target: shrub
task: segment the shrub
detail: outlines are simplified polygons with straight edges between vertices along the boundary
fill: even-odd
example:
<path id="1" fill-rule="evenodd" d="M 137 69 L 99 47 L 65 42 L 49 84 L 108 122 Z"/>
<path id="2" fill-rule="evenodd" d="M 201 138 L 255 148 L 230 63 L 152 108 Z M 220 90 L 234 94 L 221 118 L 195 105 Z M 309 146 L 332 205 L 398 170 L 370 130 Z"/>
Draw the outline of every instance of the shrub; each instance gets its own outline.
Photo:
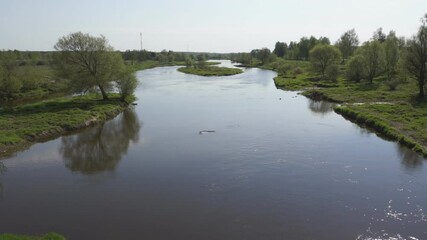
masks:
<path id="1" fill-rule="evenodd" d="M 303 73 L 303 70 L 299 67 L 295 67 L 293 71 L 294 75 L 298 75 Z"/>
<path id="2" fill-rule="evenodd" d="M 291 66 L 287 64 L 283 64 L 284 63 L 280 64 L 280 65 L 276 67 L 276 71 L 277 71 L 279 75 L 287 75 L 287 73 L 291 70 Z"/>
<path id="3" fill-rule="evenodd" d="M 398 78 L 393 78 L 390 80 L 388 80 L 383 83 L 388 87 L 390 91 L 392 91 L 396 90 L 398 86 L 404 82 L 404 81 Z"/>
<path id="4" fill-rule="evenodd" d="M 121 97 L 122 101 L 126 101 L 126 100 L 130 95 L 134 93 L 134 92 L 137 87 L 138 83 L 136 78 L 134 74 L 129 71 L 126 71 L 122 73 L 118 80 L 116 80 L 117 88 L 118 88 L 121 95 Z"/>

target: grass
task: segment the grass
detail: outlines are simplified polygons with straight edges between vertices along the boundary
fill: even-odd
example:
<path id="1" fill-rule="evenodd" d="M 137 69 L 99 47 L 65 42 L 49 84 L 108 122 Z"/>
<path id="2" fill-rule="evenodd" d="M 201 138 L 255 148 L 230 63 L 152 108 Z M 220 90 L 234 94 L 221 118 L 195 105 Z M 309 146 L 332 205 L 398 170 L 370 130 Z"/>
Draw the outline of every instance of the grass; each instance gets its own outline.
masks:
<path id="1" fill-rule="evenodd" d="M 183 67 L 178 69 L 178 71 L 189 74 L 193 74 L 201 76 L 227 76 L 239 74 L 243 72 L 241 69 L 237 68 L 217 67 L 209 66 L 207 67 L 202 68 L 188 67 Z"/>
<path id="2" fill-rule="evenodd" d="M 338 87 L 338 84 L 333 82 L 327 81 L 318 80 L 315 78 L 310 77 L 309 73 L 305 72 L 300 74 L 294 75 L 289 75 L 283 76 L 283 75 L 275 77 L 274 79 L 276 86 L 276 87 L 281 88 L 287 90 L 291 90 L 295 91 L 302 90 L 306 90 L 314 88 L 333 88 Z"/>
<path id="3" fill-rule="evenodd" d="M 24 105 L 7 109 L 0 109 L 0 155 L 6 155 L 15 149 L 16 146 L 26 146 L 36 141 L 46 139 L 57 136 L 65 132 L 85 127 L 100 121 L 104 121 L 116 115 L 125 108 L 125 104 L 119 100 L 119 95 L 112 95 L 109 100 L 105 101 L 94 95 L 65 98 L 59 98 L 43 102 Z"/>
<path id="4" fill-rule="evenodd" d="M 6 234 L 0 234 L 0 240 L 64 240 L 66 239 L 62 236 L 58 234 L 54 233 L 49 233 L 42 236 L 28 236 L 24 235 Z"/>
<path id="5" fill-rule="evenodd" d="M 373 130 L 390 139 L 397 141 L 422 154 L 427 158 L 427 100 L 420 101 L 415 98 L 418 92 L 417 84 L 415 80 L 409 80 L 399 85 L 396 90 L 391 91 L 385 83 L 385 78 L 382 76 L 375 78 L 373 82 L 362 81 L 358 83 L 348 81 L 343 77 L 345 70 L 345 66 L 340 66 L 341 74 L 339 78 L 335 81 L 327 81 L 311 76 L 309 62 L 305 61 L 292 61 L 280 59 L 277 61 L 263 66 L 263 68 L 275 70 L 279 74 L 274 80 L 277 87 L 286 90 L 302 91 L 302 94 L 312 99 L 319 100 L 327 100 L 344 104 L 336 107 L 335 111 L 350 120 Z M 280 72 L 280 65 L 289 65 L 286 72 Z M 291 70 L 297 67 L 302 70 L 300 74 L 293 74 Z"/>
<path id="6" fill-rule="evenodd" d="M 337 87 L 329 88 L 322 88 L 309 90 L 308 94 L 316 92 L 325 96 L 338 102 L 355 103 L 386 102 L 412 102 L 414 98 L 417 93 L 417 87 L 415 81 L 410 81 L 403 84 L 399 86 L 398 90 L 390 91 L 380 78 L 371 83 L 365 82 L 357 83 L 353 83 L 342 80 Z"/>
<path id="7" fill-rule="evenodd" d="M 217 65 L 221 64 L 221 62 L 213 61 L 207 61 L 206 64 L 212 66 L 213 65 Z"/>

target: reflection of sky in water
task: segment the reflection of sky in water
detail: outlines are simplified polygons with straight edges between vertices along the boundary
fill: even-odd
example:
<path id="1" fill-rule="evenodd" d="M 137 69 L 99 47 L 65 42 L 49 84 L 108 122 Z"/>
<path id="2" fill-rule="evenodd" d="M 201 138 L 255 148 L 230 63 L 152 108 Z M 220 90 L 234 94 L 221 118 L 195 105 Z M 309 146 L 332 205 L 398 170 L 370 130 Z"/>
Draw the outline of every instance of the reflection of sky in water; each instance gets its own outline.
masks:
<path id="1" fill-rule="evenodd" d="M 133 115 L 127 115 L 77 134 L 36 145 L 12 158 L 1 161 L 7 168 L 0 181 L 3 185 L 3 198 L 0 202 L 0 224 L 2 231 L 34 233 L 55 231 L 77 239 L 119 238 L 130 235 L 150 239 L 211 239 L 282 239 L 285 235 L 291 239 L 425 239 L 427 235 L 425 216 L 427 178 L 422 158 L 405 148 L 384 140 L 334 114 L 330 103 L 310 101 L 294 92 L 287 92 L 276 89 L 273 82 L 274 72 L 246 68 L 244 73 L 235 76 L 207 78 L 176 72 L 177 67 L 164 67 L 137 72 L 141 83 L 138 89 L 138 102 Z M 214 133 L 198 134 L 202 130 L 215 130 Z"/>

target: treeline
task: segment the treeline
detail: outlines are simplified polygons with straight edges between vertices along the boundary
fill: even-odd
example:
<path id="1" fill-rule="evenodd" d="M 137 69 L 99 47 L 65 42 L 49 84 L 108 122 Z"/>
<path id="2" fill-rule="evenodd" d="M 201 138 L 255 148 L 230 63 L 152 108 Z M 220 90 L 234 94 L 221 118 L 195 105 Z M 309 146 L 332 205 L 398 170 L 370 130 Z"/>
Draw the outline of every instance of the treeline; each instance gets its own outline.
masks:
<path id="1" fill-rule="evenodd" d="M 138 62 L 142 62 L 150 60 L 153 61 L 159 61 L 160 63 L 164 63 L 185 62 L 189 59 L 195 61 L 202 56 L 206 59 L 229 59 L 229 54 L 210 53 L 200 52 L 176 52 L 168 50 L 163 50 L 160 52 L 155 52 L 144 50 L 127 50 L 121 53 L 124 60 L 131 64 L 137 63 Z"/>
<path id="2" fill-rule="evenodd" d="M 385 79 L 384 83 L 392 90 L 396 89 L 398 85 L 404 82 L 410 77 L 416 79 L 419 87 L 419 97 L 425 98 L 425 84 L 427 76 L 427 13 L 421 20 L 421 25 L 417 33 L 411 38 L 398 37 L 394 31 L 385 34 L 381 28 L 377 29 L 370 40 L 365 42 L 360 45 L 356 31 L 353 29 L 349 30 L 342 34 L 338 40 L 332 45 L 329 39 L 325 37 L 321 37 L 318 39 L 314 37 L 302 37 L 299 42 L 291 42 L 288 44 L 284 42 L 277 42 L 272 52 L 267 48 L 255 49 L 248 53 L 239 53 L 230 55 L 232 60 L 250 66 L 257 66 L 269 64 L 282 75 L 286 75 L 291 68 L 287 62 L 282 60 L 292 60 L 309 61 L 310 65 L 310 74 L 317 79 L 336 81 L 342 72 L 346 80 L 350 81 L 359 82 L 364 79 L 371 83 L 376 78 L 381 76 Z"/>
<path id="3" fill-rule="evenodd" d="M 254 60 L 259 60 L 263 64 L 267 63 L 272 62 L 277 58 L 281 58 L 291 60 L 308 60 L 310 51 L 315 46 L 319 44 L 324 44 L 329 45 L 330 41 L 327 37 L 323 37 L 317 38 L 312 36 L 310 37 L 303 37 L 297 42 L 292 41 L 288 44 L 284 42 L 276 42 L 273 52 L 268 48 L 256 49 L 253 50 L 249 53 L 235 53 L 230 55 L 231 60 L 245 64 L 253 64 Z"/>
<path id="4" fill-rule="evenodd" d="M 8 57 L 4 55 L 6 55 L 10 56 L 11 54 L 19 66 L 41 66 L 48 65 L 52 64 L 54 59 L 53 58 L 54 52 L 44 51 L 23 51 L 13 50 L 10 50 L 6 51 L 0 51 L 0 58 Z"/>
<path id="5" fill-rule="evenodd" d="M 47 94 L 50 92 L 59 91 L 63 86 L 56 81 L 49 66 L 53 63 L 53 52 L 22 52 L 15 50 L 13 51 L 0 51 L 0 100 L 3 101 L 14 98 L 19 97 L 26 93 L 30 95 L 42 95 Z"/>

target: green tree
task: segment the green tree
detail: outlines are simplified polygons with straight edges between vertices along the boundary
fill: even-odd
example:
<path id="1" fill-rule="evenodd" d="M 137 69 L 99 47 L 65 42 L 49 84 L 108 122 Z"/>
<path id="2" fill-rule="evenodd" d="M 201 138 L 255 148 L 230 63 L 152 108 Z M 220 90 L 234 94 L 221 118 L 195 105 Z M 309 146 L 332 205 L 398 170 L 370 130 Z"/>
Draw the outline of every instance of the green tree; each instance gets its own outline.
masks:
<path id="1" fill-rule="evenodd" d="M 274 55 L 275 53 L 277 57 L 283 58 L 286 54 L 287 48 L 287 44 L 283 42 L 276 42 L 275 47 L 275 49 L 273 51 Z"/>
<path id="2" fill-rule="evenodd" d="M 160 63 L 164 63 L 163 64 L 168 62 L 169 61 L 168 54 L 167 50 L 163 50 L 158 54 L 157 55 L 157 59 Z"/>
<path id="3" fill-rule="evenodd" d="M 104 100 L 108 98 L 107 91 L 111 89 L 114 81 L 121 77 L 124 66 L 123 60 L 121 56 L 118 52 L 114 52 L 113 48 L 109 45 L 107 40 L 104 36 L 96 37 L 86 34 L 80 32 L 76 32 L 60 38 L 54 47 L 58 52 L 56 62 L 57 71 L 61 77 L 69 79 L 72 85 L 73 90 L 77 92 L 87 91 L 92 88 L 97 87 L 101 93 Z"/>
<path id="4" fill-rule="evenodd" d="M 239 61 L 240 63 L 249 65 L 252 64 L 252 55 L 249 53 L 239 53 L 238 59 L 238 63 Z"/>
<path id="5" fill-rule="evenodd" d="M 317 40 L 317 44 L 322 44 L 329 45 L 331 44 L 329 38 L 325 37 L 321 37 Z"/>
<path id="6" fill-rule="evenodd" d="M 186 67 L 192 67 L 194 64 L 194 62 L 191 56 L 187 55 L 186 54 L 185 59 Z"/>
<path id="7" fill-rule="evenodd" d="M 351 56 L 352 56 L 359 43 L 359 40 L 357 35 L 354 29 L 352 29 L 347 31 L 340 37 L 341 38 L 337 41 L 336 45 L 340 50 L 342 54 L 342 58 L 343 62 Z"/>
<path id="8" fill-rule="evenodd" d="M 388 82 L 389 81 L 391 81 L 396 76 L 397 72 L 397 66 L 399 59 L 400 55 L 399 46 L 399 40 L 396 36 L 396 35 L 394 31 L 390 31 L 390 32 L 386 39 L 384 43 L 384 55 L 385 57 L 384 66 Z"/>
<path id="9" fill-rule="evenodd" d="M 22 85 L 22 81 L 19 79 L 18 75 L 19 75 L 17 55 L 15 52 L 10 51 L 6 51 L 1 53 L 0 58 L 0 97 L 7 98 L 11 98 L 13 94 L 17 92 L 21 89 Z"/>
<path id="10" fill-rule="evenodd" d="M 263 63 L 261 64 L 266 64 L 270 62 L 272 58 L 272 56 L 270 55 L 272 55 L 271 51 L 267 48 L 263 48 L 260 50 L 259 51 L 257 55 L 257 58 Z"/>
<path id="11" fill-rule="evenodd" d="M 207 58 L 206 54 L 199 54 L 197 57 L 198 62 L 197 63 L 197 67 L 200 68 L 206 68 L 207 65 L 206 60 L 207 62 Z"/>
<path id="12" fill-rule="evenodd" d="M 168 62 L 173 63 L 175 60 L 175 53 L 172 51 L 168 51 L 167 56 L 168 58 Z"/>
<path id="13" fill-rule="evenodd" d="M 133 74 L 129 69 L 121 71 L 120 77 L 116 80 L 116 85 L 120 93 L 122 101 L 126 102 L 128 97 L 133 94 L 136 89 L 138 85 L 138 82 L 134 74 Z"/>
<path id="14" fill-rule="evenodd" d="M 306 60 L 309 58 L 309 54 L 311 47 L 313 43 L 313 38 L 312 36 L 311 40 L 306 37 L 302 37 L 299 42 L 298 45 L 298 50 L 299 48 L 298 54 L 299 52 L 298 57 L 299 59 Z"/>
<path id="15" fill-rule="evenodd" d="M 389 90 L 394 90 L 401 84 L 407 82 L 408 76 L 408 72 L 406 68 L 406 49 L 402 48 L 399 53 L 399 58 L 396 64 L 396 71 L 394 75 L 391 79 L 384 82 L 385 85 L 389 87 Z"/>
<path id="16" fill-rule="evenodd" d="M 381 43 L 384 43 L 386 40 L 386 36 L 383 32 L 383 29 L 381 27 L 379 28 L 374 32 L 372 40 L 377 41 Z"/>
<path id="17" fill-rule="evenodd" d="M 381 71 L 383 64 L 384 60 L 384 56 L 383 49 L 379 41 L 371 41 L 364 43 L 364 44 L 361 49 L 360 53 L 361 53 L 365 61 L 366 75 L 366 77 L 369 81 L 371 83 L 373 82 L 373 78 L 377 76 Z"/>
<path id="18" fill-rule="evenodd" d="M 365 77 L 365 61 L 362 55 L 358 54 L 354 56 L 350 58 L 350 59 L 347 63 L 346 76 L 347 80 L 358 82 Z"/>
<path id="19" fill-rule="evenodd" d="M 413 76 L 417 80 L 419 88 L 419 97 L 424 99 L 425 95 L 425 84 L 427 76 L 426 72 L 427 68 L 427 14 L 425 14 L 424 18 L 421 19 L 421 26 L 420 26 L 417 34 L 408 41 L 406 59 L 406 64 L 409 74 Z"/>
<path id="20" fill-rule="evenodd" d="M 316 46 L 310 51 L 310 58 L 311 68 L 314 73 L 320 74 L 322 78 L 328 78 L 330 77 L 325 75 L 328 71 L 329 73 L 328 68 L 335 69 L 333 70 L 337 69 L 335 67 L 338 63 L 341 57 L 341 55 L 339 51 L 336 47 L 330 45 L 326 45 L 320 44 Z"/>
<path id="21" fill-rule="evenodd" d="M 300 52 L 298 44 L 295 42 L 291 41 L 289 44 L 286 56 L 287 59 L 292 59 L 294 60 L 299 59 Z"/>

